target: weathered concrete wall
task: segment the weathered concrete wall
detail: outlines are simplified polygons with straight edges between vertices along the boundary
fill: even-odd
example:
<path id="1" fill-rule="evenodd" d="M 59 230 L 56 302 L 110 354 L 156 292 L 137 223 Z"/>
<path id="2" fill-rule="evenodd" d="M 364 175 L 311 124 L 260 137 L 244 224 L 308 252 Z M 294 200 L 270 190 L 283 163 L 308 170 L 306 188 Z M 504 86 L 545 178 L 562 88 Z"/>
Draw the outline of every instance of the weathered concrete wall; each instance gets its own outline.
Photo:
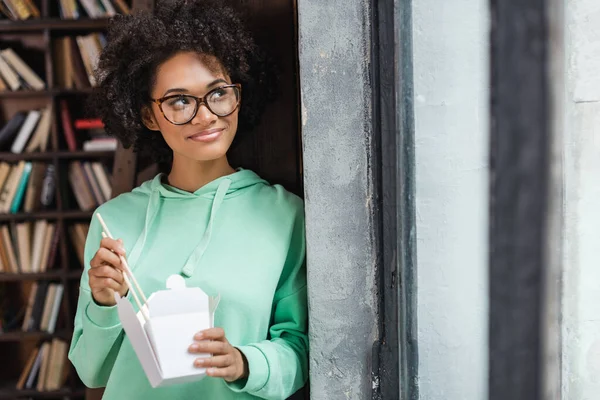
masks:
<path id="1" fill-rule="evenodd" d="M 373 200 L 369 192 L 372 174 L 368 156 L 371 150 L 371 89 L 369 85 L 370 30 L 369 21 L 369 0 L 337 0 L 319 1 L 299 0 L 298 4 L 300 41 L 299 46 L 300 62 L 305 191 L 307 223 L 311 358 L 311 397 L 315 399 L 369 399 L 371 392 L 371 348 L 377 336 L 376 317 L 375 270 L 376 258 L 373 234 Z"/>
<path id="2" fill-rule="evenodd" d="M 488 344 L 488 228 L 489 78 L 489 2 L 485 0 L 413 0 L 413 42 L 415 114 L 415 129 L 418 291 L 418 328 L 420 398 L 426 400 L 481 400 L 487 398 Z"/>
<path id="3" fill-rule="evenodd" d="M 563 400 L 594 400 L 599 398 L 600 390 L 600 259 L 598 250 L 600 242 L 600 3 L 596 0 L 568 0 L 567 5 L 566 31 L 567 85 L 565 148 L 565 245 L 563 280 Z"/>

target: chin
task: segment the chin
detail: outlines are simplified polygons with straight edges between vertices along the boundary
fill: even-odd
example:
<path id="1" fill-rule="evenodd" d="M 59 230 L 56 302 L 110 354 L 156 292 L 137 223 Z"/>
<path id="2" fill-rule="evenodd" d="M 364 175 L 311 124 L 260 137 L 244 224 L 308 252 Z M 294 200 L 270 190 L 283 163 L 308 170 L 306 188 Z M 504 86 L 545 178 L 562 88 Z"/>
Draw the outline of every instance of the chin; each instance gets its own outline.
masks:
<path id="1" fill-rule="evenodd" d="M 227 154 L 228 146 L 223 145 L 215 143 L 214 145 L 202 146 L 190 152 L 191 149 L 185 149 L 186 151 L 182 152 L 187 158 L 192 159 L 196 161 L 211 161 L 223 158 Z"/>

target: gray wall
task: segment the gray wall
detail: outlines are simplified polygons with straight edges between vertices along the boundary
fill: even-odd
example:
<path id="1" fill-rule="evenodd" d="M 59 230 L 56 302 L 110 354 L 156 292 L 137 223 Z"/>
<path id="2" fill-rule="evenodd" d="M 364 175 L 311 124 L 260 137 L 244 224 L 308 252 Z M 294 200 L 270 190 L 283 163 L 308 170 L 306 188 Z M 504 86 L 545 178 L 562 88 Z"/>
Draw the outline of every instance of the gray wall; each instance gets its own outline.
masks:
<path id="1" fill-rule="evenodd" d="M 419 357 L 420 398 L 430 400 L 481 400 L 487 398 L 487 338 L 488 294 L 487 287 L 488 249 L 488 179 L 489 91 L 488 87 L 489 53 L 488 43 L 489 21 L 488 0 L 413 0 L 413 10 L 416 173 Z"/>
<path id="2" fill-rule="evenodd" d="M 377 337 L 375 281 L 376 251 L 373 241 L 373 200 L 369 193 L 372 182 L 372 172 L 368 157 L 371 150 L 371 90 L 369 86 L 369 56 L 370 18 L 369 1 L 345 0 L 312 1 L 299 0 L 298 5 L 299 17 L 302 126 L 308 250 L 307 254 L 308 264 L 311 358 L 311 397 L 315 399 L 369 399 L 371 395 L 371 348 Z"/>
<path id="3" fill-rule="evenodd" d="M 599 254 L 600 242 L 600 10 L 597 0 L 568 0 L 566 24 L 567 102 L 565 144 L 565 249 L 563 286 L 563 400 L 596 400 L 600 392 L 600 258 Z"/>

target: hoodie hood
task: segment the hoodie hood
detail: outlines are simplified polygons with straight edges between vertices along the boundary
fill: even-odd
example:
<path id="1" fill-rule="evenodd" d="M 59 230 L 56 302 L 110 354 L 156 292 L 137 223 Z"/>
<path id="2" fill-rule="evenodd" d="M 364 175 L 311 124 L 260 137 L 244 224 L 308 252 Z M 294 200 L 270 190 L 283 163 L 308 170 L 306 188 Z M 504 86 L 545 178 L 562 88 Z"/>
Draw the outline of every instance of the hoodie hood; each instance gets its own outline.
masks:
<path id="1" fill-rule="evenodd" d="M 133 247 L 128 258 L 129 265 L 134 269 L 145 245 L 148 234 L 163 202 L 172 199 L 207 199 L 212 201 L 208 223 L 201 238 L 182 269 L 181 274 L 188 277 L 193 275 L 195 267 L 202 257 L 211 240 L 213 226 L 217 217 L 220 206 L 229 198 L 242 194 L 244 190 L 257 184 L 269 184 L 251 170 L 238 169 L 235 173 L 218 178 L 193 192 L 188 192 L 163 183 L 164 174 L 160 173 L 153 179 L 144 183 L 132 191 L 136 193 L 145 194 L 149 197 L 146 211 L 144 227 Z"/>

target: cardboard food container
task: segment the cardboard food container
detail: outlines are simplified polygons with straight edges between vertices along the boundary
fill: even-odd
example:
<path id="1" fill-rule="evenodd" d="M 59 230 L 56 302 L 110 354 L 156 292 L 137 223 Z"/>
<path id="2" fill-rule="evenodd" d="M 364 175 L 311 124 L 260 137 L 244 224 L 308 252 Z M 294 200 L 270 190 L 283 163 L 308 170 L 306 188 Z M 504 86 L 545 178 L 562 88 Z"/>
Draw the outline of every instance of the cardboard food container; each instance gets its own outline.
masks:
<path id="1" fill-rule="evenodd" d="M 130 301 L 126 298 L 115 293 L 119 318 L 152 387 L 158 387 L 201 380 L 206 374 L 205 368 L 194 367 L 193 363 L 196 358 L 210 356 L 206 354 L 189 353 L 188 348 L 193 343 L 195 334 L 202 330 L 213 327 L 215 311 L 218 305 L 219 297 L 209 297 L 198 287 L 190 288 L 186 287 L 185 280 L 179 275 L 172 275 L 167 280 L 165 290 L 160 290 L 152 294 L 143 306 L 149 319 L 144 316 L 141 310 L 136 313 Z"/>

